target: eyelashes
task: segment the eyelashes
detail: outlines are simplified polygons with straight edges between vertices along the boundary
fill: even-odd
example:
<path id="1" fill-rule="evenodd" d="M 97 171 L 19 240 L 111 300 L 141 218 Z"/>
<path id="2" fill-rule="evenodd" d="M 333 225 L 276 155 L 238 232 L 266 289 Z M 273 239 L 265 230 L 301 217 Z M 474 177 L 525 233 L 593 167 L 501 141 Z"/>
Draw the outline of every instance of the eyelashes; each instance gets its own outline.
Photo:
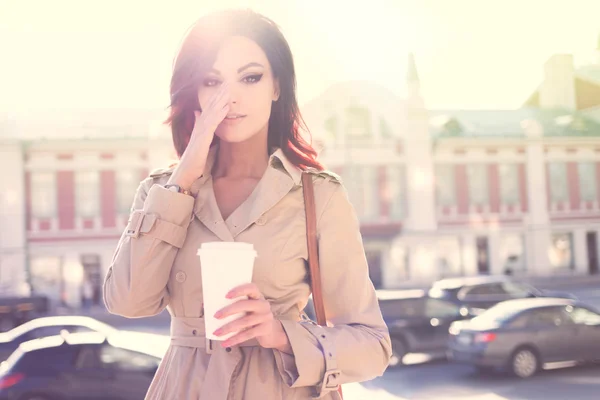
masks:
<path id="1" fill-rule="evenodd" d="M 253 84 L 257 83 L 262 79 L 263 75 L 262 73 L 260 74 L 254 74 L 243 77 L 241 81 L 247 84 Z M 203 85 L 206 87 L 211 87 L 216 86 L 222 83 L 219 79 L 213 78 L 208 78 L 203 81 Z"/>

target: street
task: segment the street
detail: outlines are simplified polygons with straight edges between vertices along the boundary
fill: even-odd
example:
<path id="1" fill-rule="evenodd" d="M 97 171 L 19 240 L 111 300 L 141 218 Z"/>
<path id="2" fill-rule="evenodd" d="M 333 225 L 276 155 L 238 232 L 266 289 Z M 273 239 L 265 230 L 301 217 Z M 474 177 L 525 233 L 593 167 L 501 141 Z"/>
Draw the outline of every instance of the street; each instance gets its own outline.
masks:
<path id="1" fill-rule="evenodd" d="M 367 383 L 344 385 L 344 395 L 346 400 L 466 400 L 562 400 L 567 399 L 586 400 L 598 399 L 600 391 L 600 364 L 547 370 L 528 380 L 520 380 L 501 373 L 486 375 L 479 374 L 472 367 L 448 363 L 443 360 L 429 360 L 423 355 L 408 355 L 406 362 L 411 364 L 396 370 L 389 370 L 381 377 Z M 123 329 L 143 331 L 168 335 L 168 313 L 153 318 L 135 319 L 130 320 L 108 315 L 103 320 Z M 584 283 L 567 288 L 583 301 L 600 309 L 600 288 L 595 284 Z"/>

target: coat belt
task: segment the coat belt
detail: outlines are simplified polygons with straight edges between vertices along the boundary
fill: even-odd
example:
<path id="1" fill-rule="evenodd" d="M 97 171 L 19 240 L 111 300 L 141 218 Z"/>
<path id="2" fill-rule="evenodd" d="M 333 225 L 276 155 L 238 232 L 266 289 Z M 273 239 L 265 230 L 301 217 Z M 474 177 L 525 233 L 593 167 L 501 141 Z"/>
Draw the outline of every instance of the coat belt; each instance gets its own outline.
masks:
<path id="1" fill-rule="evenodd" d="M 171 345 L 176 346 L 191 347 L 205 349 L 210 354 L 215 345 L 214 340 L 206 339 L 204 318 L 186 317 L 172 317 L 170 327 Z M 242 347 L 250 347 L 259 346 L 257 339 L 251 339 L 238 345 Z"/>

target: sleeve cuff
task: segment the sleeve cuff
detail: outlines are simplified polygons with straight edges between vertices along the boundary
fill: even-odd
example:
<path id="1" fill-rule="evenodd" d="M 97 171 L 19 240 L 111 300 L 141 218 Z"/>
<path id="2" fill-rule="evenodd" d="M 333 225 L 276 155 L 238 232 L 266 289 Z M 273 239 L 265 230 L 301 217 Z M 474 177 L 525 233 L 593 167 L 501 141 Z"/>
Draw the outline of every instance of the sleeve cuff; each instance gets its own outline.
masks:
<path id="1" fill-rule="evenodd" d="M 291 387 L 298 387 L 313 386 L 319 384 L 323 377 L 325 369 L 325 363 L 323 355 L 318 342 L 314 336 L 304 327 L 302 323 L 290 320 L 281 320 L 282 325 L 288 337 L 294 356 L 290 356 L 287 360 L 282 356 L 280 374 L 281 372 L 283 377 L 290 372 L 295 375 Z M 290 363 L 293 363 L 294 367 L 289 367 Z"/>
<path id="2" fill-rule="evenodd" d="M 150 189 L 147 197 L 145 201 L 143 210 L 145 214 L 156 214 L 161 220 L 187 228 L 194 205 L 194 197 L 180 193 L 173 192 L 159 185 L 155 184 Z"/>

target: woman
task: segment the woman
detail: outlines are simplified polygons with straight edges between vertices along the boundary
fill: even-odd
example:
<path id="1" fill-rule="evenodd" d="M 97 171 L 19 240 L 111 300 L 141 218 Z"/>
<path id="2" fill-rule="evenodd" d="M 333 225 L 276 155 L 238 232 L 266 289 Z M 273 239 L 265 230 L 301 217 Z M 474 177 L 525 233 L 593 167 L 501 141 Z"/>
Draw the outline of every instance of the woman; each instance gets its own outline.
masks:
<path id="1" fill-rule="evenodd" d="M 251 11 L 227 11 L 201 18 L 186 36 L 174 65 L 171 89 L 172 108 L 169 120 L 179 161 L 175 167 L 153 173 L 138 187 L 130 219 L 104 283 L 105 303 L 112 313 L 132 318 L 156 315 L 167 307 L 172 317 L 170 347 L 157 372 L 146 398 L 154 400 L 179 400 L 192 399 L 231 400 L 339 398 L 336 391 L 338 384 L 367 380 L 383 374 L 391 354 L 390 341 L 369 276 L 356 216 L 338 177 L 324 170 L 316 160 L 316 152 L 300 136 L 301 119 L 296 100 L 294 67 L 289 46 L 273 21 Z M 200 263 L 196 253 L 201 243 L 210 241 L 236 241 L 252 243 L 258 254 L 254 268 L 253 283 L 231 290 L 229 298 L 248 297 L 220 311 L 220 318 L 243 311 L 248 315 L 221 328 L 216 335 L 240 331 L 225 342 L 205 340 L 204 333 Z M 310 293 L 307 275 L 307 242 L 301 175 L 305 169 L 313 175 L 318 223 L 319 251 L 325 307 L 331 327 L 320 327 L 301 317 Z"/>

